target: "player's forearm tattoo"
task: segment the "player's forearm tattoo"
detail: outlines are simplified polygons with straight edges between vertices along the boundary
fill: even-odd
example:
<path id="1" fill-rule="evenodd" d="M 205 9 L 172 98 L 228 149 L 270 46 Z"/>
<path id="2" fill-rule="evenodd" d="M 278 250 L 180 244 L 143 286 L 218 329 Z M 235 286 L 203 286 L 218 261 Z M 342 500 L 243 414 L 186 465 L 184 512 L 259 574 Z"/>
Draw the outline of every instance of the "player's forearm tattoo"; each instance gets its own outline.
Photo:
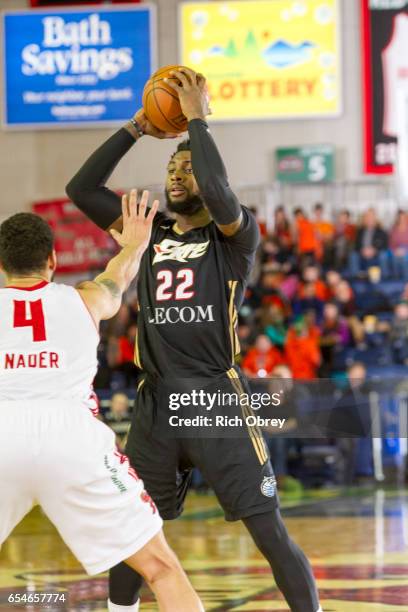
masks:
<path id="1" fill-rule="evenodd" d="M 119 286 L 113 280 L 109 279 L 105 279 L 101 280 L 97 280 L 98 284 L 105 286 L 109 291 L 113 298 L 120 298 L 122 294 L 122 293 Z"/>

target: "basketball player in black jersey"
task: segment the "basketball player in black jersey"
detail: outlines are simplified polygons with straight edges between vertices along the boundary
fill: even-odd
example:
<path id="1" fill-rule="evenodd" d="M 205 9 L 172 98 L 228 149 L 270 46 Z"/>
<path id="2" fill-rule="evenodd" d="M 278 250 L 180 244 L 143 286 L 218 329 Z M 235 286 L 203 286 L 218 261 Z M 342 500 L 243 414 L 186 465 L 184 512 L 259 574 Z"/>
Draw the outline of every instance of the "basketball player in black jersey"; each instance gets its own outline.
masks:
<path id="1" fill-rule="evenodd" d="M 165 190 L 168 210 L 174 218 L 157 213 L 149 247 L 142 259 L 138 283 L 139 313 L 135 360 L 144 373 L 144 382 L 138 392 L 126 452 L 164 519 L 174 519 L 181 513 L 192 467 L 197 466 L 214 490 L 228 520 L 242 520 L 258 548 L 270 564 L 276 582 L 293 612 L 321 612 L 312 570 L 304 554 L 289 537 L 280 515 L 273 471 L 262 436 L 249 431 L 247 436 L 238 441 L 230 437 L 204 438 L 182 438 L 163 436 L 162 422 L 169 419 L 169 410 L 159 397 L 159 385 L 171 380 L 172 390 L 187 379 L 212 380 L 218 389 L 239 392 L 248 386 L 234 362 L 238 347 L 234 328 L 259 239 L 257 224 L 251 213 L 239 203 L 229 185 L 223 162 L 205 121 L 208 109 L 205 81 L 189 69 L 173 72 L 178 81 L 173 86 L 178 92 L 183 113 L 188 119 L 189 140 L 180 144 L 168 164 Z M 117 230 L 121 227 L 120 198 L 104 185 L 120 160 L 142 136 L 149 135 L 160 139 L 173 136 L 156 130 L 140 109 L 133 119 L 96 150 L 67 185 L 67 193 L 77 206 L 101 228 L 110 229 L 119 241 Z M 142 578 L 123 563 L 111 569 L 109 611 L 135 612 L 138 608 Z"/>

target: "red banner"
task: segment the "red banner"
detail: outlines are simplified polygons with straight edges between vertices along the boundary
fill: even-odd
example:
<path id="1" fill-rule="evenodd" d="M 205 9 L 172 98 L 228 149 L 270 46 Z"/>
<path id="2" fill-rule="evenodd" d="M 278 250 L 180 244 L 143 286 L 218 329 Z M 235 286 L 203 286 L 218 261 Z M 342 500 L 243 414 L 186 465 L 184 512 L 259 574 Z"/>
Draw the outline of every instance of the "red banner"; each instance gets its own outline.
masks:
<path id="1" fill-rule="evenodd" d="M 33 203 L 32 210 L 48 222 L 54 233 L 58 264 L 58 273 L 72 273 L 99 270 L 104 266 L 116 250 L 116 244 L 109 234 L 100 229 L 91 221 L 70 201 L 66 199 L 58 199 L 37 202 Z"/>
<path id="2" fill-rule="evenodd" d="M 397 134 L 398 130 L 396 105 L 397 90 L 408 80 L 408 59 L 407 55 L 408 19 L 405 2 L 361 0 L 363 37 L 362 35 L 364 123 L 365 162 L 364 167 L 365 173 L 388 174 L 393 172 L 397 151 Z"/>

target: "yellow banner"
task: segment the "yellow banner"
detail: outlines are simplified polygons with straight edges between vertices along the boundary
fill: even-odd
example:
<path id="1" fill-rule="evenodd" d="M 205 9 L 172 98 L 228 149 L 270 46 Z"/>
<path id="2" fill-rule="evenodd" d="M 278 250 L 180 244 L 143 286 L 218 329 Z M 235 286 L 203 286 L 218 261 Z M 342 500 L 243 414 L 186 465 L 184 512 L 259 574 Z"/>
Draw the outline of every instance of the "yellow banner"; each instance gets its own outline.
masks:
<path id="1" fill-rule="evenodd" d="M 339 19 L 337 0 L 280 0 L 246 1 L 226 2 L 189 2 L 180 4 L 180 27 L 181 49 L 180 62 L 206 75 L 209 85 L 214 120 L 233 120 L 240 119 L 327 116 L 338 114 L 341 108 L 340 74 Z"/>

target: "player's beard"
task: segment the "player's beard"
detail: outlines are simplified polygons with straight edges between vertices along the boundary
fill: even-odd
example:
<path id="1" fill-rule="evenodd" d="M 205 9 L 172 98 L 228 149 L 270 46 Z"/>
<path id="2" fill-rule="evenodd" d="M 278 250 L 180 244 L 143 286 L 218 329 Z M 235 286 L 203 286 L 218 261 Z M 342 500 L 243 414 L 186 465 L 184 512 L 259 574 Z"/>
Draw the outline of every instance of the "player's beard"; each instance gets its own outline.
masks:
<path id="1" fill-rule="evenodd" d="M 199 195 L 187 196 L 185 200 L 177 202 L 173 202 L 170 198 L 167 189 L 165 190 L 166 206 L 169 212 L 172 213 L 188 216 L 192 216 L 201 211 L 204 207 L 203 201 Z"/>

